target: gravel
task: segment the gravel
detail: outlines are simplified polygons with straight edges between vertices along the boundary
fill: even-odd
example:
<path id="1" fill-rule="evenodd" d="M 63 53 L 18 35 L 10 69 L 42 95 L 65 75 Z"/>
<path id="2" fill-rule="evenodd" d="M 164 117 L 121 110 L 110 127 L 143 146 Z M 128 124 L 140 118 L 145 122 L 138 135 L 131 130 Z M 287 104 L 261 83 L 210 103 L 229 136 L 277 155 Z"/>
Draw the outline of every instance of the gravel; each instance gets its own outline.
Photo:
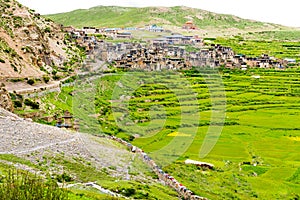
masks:
<path id="1" fill-rule="evenodd" d="M 63 156 L 70 159 L 77 158 L 80 160 L 91 163 L 99 169 L 103 168 L 114 167 L 114 170 L 109 170 L 112 176 L 119 177 L 123 179 L 129 179 L 128 168 L 134 159 L 135 155 L 129 152 L 126 148 L 121 146 L 117 143 L 106 138 L 100 138 L 87 134 L 70 131 L 51 126 L 35 123 L 17 116 L 0 108 L 0 154 L 13 154 L 31 161 L 36 164 L 42 161 L 45 156 L 65 155 Z"/>

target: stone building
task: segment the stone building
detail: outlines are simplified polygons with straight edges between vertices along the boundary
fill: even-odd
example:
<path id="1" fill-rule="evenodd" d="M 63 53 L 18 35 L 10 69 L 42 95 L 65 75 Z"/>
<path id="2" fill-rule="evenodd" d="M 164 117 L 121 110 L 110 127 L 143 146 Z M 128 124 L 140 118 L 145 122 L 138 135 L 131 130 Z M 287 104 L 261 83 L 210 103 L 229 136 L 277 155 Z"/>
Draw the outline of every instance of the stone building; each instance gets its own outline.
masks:
<path id="1" fill-rule="evenodd" d="M 193 21 L 189 21 L 185 22 L 185 24 L 181 27 L 184 29 L 189 30 L 193 30 L 197 29 L 195 23 L 194 25 Z"/>

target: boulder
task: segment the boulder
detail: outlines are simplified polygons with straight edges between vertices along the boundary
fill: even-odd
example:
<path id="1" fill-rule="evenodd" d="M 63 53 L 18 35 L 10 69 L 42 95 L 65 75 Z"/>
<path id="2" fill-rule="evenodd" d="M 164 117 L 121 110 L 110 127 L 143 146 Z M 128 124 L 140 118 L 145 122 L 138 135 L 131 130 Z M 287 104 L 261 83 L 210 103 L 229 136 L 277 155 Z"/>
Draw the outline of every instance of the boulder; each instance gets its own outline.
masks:
<path id="1" fill-rule="evenodd" d="M 5 88 L 4 87 L 0 87 L 0 107 L 1 107 L 11 112 L 13 112 L 14 108 L 11 98 L 9 94 Z"/>

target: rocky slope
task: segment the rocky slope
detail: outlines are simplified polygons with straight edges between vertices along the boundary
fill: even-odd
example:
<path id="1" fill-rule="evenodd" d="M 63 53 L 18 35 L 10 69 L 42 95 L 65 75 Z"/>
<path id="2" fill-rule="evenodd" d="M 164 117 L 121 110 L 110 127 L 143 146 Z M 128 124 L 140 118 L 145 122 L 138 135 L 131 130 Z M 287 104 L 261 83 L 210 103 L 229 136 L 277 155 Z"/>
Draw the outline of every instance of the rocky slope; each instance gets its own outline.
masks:
<path id="1" fill-rule="evenodd" d="M 80 51 L 66 38 L 66 34 L 61 30 L 61 26 L 54 23 L 50 20 L 45 19 L 38 14 L 22 5 L 14 0 L 0 0 L 0 11 L 1 15 L 0 24 L 0 79 L 4 80 L 8 78 L 20 79 L 25 78 L 40 78 L 44 76 L 52 77 L 53 76 L 65 76 L 74 70 L 74 64 L 80 62 Z"/>
<path id="2" fill-rule="evenodd" d="M 0 108 L 0 135 L 2 139 L 0 143 L 0 154 L 13 154 L 28 159 L 34 163 L 39 162 L 47 156 L 55 157 L 63 153 L 66 159 L 71 158 L 76 158 L 82 160 L 87 163 L 90 162 L 94 165 L 101 168 L 104 167 L 114 166 L 117 168 L 113 175 L 126 176 L 127 174 L 127 168 L 133 155 L 130 154 L 125 148 L 121 148 L 117 145 L 105 139 L 101 139 L 89 135 L 76 132 L 71 132 L 51 126 L 43 125 L 39 124 L 20 118 L 17 116 Z"/>
<path id="3" fill-rule="evenodd" d="M 11 98 L 9 94 L 5 88 L 4 87 L 0 87 L 0 107 L 1 107 L 9 111 L 13 111 L 14 109 L 13 104 L 11 100 Z"/>
<path id="4" fill-rule="evenodd" d="M 162 185 L 148 166 L 136 154 L 131 152 L 124 146 L 107 138 L 101 137 L 97 137 L 87 134 L 69 131 L 50 126 L 35 123 L 30 120 L 23 119 L 1 108 L 0 109 L 0 136 L 2 139 L 0 142 L 0 172 L 3 165 L 11 166 L 37 174 L 44 176 L 50 175 L 59 181 L 63 178 L 69 184 L 74 185 L 85 182 L 96 182 L 100 185 L 109 190 L 131 198 L 154 199 L 176 199 L 177 193 L 171 189 Z M 87 188 L 80 187 L 83 197 Z M 164 195 L 160 197 L 161 194 L 156 194 L 159 189 Z M 87 199 L 97 199 L 95 198 L 84 198 Z M 106 200 L 111 198 L 102 198 Z"/>

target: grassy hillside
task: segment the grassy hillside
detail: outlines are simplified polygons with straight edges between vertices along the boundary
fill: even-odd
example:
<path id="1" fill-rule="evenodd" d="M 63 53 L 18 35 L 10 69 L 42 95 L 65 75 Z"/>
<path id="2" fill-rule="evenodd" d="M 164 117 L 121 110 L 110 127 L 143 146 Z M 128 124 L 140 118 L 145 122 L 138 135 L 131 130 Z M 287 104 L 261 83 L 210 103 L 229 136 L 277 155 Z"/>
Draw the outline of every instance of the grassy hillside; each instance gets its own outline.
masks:
<path id="1" fill-rule="evenodd" d="M 66 25 L 72 25 L 79 28 L 85 26 L 108 27 L 119 27 L 142 26 L 150 24 L 177 26 L 181 27 L 186 21 L 191 20 L 201 29 L 213 28 L 222 29 L 263 29 L 280 28 L 282 26 L 238 18 L 238 17 L 230 15 L 218 14 L 199 9 L 184 7 L 173 7 L 169 8 L 163 7 L 150 7 L 142 8 L 103 6 L 99 6 L 84 10 L 82 9 L 66 13 L 56 14 L 46 16 L 59 23 Z"/>

